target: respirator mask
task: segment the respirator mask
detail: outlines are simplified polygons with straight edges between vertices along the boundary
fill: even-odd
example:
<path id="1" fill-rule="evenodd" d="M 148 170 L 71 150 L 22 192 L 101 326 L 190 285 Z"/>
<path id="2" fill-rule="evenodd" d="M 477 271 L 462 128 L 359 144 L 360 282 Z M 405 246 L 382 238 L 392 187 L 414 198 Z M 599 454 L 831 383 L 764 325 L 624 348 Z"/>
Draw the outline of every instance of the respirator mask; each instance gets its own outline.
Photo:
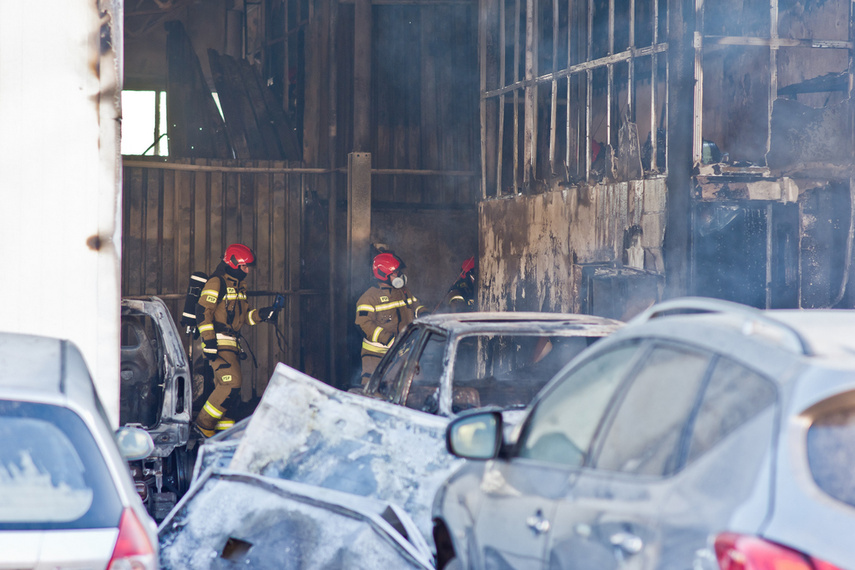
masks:
<path id="1" fill-rule="evenodd" d="M 399 274 L 391 279 L 391 284 L 394 288 L 399 289 L 405 286 L 406 282 L 407 282 L 407 278 L 405 274 Z"/>

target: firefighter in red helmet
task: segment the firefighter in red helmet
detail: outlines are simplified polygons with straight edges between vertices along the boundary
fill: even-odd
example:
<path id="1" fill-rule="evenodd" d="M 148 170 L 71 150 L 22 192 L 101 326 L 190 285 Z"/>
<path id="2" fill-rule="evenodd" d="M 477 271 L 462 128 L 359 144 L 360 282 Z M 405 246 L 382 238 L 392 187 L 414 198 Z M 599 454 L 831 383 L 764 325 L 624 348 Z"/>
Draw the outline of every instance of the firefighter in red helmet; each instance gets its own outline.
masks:
<path id="1" fill-rule="evenodd" d="M 414 319 L 428 312 L 405 286 L 407 279 L 403 271 L 405 266 L 402 260 L 392 253 L 385 252 L 375 256 L 372 263 L 372 269 L 377 283 L 364 292 L 357 302 L 355 322 L 362 334 L 362 371 L 361 383 L 364 387 L 383 355 L 388 351 L 396 337 Z"/>
<path id="2" fill-rule="evenodd" d="M 473 311 L 475 307 L 475 282 L 476 274 L 474 257 L 471 257 L 463 262 L 459 276 L 436 308 L 435 312 L 440 313 L 465 312 Z"/>
<path id="3" fill-rule="evenodd" d="M 254 310 L 249 306 L 244 280 L 255 263 L 255 255 L 248 246 L 237 243 L 228 246 L 221 261 L 204 286 L 198 301 L 200 311 L 198 329 L 203 345 L 203 353 L 214 371 L 214 389 L 196 417 L 196 426 L 204 436 L 209 437 L 234 425 L 234 420 L 227 417 L 226 413 L 234 398 L 238 395 L 242 380 L 240 361 L 239 331 L 245 323 L 252 325 L 273 320 L 276 312 L 272 306 Z"/>

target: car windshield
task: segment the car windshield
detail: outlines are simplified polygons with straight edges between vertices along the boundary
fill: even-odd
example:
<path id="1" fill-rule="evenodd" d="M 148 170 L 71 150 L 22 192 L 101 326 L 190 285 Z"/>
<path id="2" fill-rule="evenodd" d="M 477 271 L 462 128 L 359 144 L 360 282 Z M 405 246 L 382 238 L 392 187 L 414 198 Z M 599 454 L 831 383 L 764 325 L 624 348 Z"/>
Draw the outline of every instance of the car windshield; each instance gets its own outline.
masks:
<path id="1" fill-rule="evenodd" d="M 121 509 L 116 489 L 110 478 L 108 469 L 91 434 L 82 420 L 69 409 L 51 405 L 0 400 L 0 523 L 0 530 L 30 530 L 104 528 L 118 525 Z"/>
<path id="2" fill-rule="evenodd" d="M 585 337 L 566 337 L 543 334 L 539 335 L 503 334 L 492 333 L 466 337 L 459 341 L 455 355 L 453 375 L 454 400 L 473 399 L 473 393 L 477 393 L 478 406 L 498 406 L 504 408 L 525 407 L 534 396 L 559 370 L 596 339 Z"/>

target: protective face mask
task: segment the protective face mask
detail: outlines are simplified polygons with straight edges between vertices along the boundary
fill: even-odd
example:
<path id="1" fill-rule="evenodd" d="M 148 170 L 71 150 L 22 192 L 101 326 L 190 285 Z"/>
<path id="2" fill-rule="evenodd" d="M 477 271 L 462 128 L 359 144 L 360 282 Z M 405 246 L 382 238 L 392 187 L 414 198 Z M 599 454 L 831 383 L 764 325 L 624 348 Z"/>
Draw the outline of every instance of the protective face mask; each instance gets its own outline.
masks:
<path id="1" fill-rule="evenodd" d="M 391 284 L 394 288 L 399 289 L 403 287 L 407 283 L 407 279 L 406 275 L 400 275 L 392 278 Z"/>

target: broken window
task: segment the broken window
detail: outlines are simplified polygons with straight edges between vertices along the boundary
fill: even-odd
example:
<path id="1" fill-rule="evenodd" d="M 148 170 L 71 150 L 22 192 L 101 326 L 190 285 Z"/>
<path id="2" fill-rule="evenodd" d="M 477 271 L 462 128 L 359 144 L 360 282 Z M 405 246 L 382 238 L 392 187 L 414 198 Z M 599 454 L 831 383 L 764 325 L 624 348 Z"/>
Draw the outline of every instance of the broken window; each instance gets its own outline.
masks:
<path id="1" fill-rule="evenodd" d="M 534 191 L 537 181 L 577 182 L 603 178 L 640 179 L 646 174 L 664 173 L 666 132 L 664 105 L 666 88 L 666 0 L 557 0 L 543 1 L 500 0 L 482 16 L 481 38 L 482 66 L 481 80 L 484 196 Z"/>

